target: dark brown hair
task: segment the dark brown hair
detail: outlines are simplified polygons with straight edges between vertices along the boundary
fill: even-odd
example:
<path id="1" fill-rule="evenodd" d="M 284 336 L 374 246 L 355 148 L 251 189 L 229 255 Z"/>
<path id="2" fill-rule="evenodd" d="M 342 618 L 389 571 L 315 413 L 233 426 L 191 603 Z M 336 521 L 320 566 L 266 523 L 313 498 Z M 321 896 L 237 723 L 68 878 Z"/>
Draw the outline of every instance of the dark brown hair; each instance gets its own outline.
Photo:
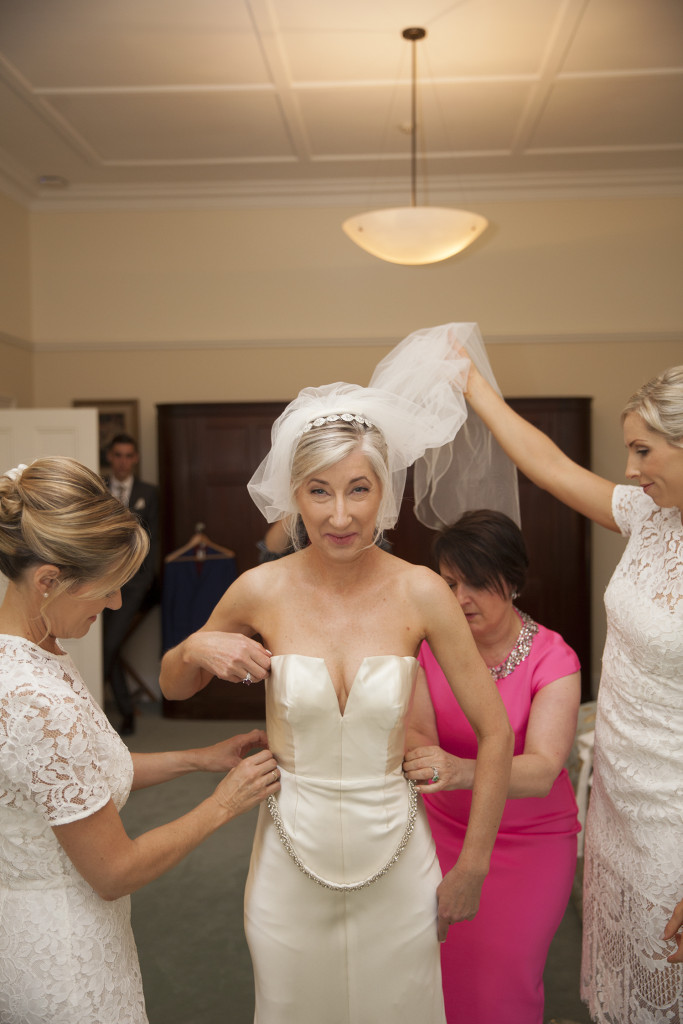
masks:
<path id="1" fill-rule="evenodd" d="M 511 518 L 503 513 L 487 509 L 468 511 L 455 523 L 440 533 L 433 544 L 433 554 L 438 567 L 443 565 L 453 570 L 465 583 L 474 588 L 489 590 L 507 598 L 512 591 L 519 593 L 525 584 L 528 565 L 528 556 L 521 531 Z"/>

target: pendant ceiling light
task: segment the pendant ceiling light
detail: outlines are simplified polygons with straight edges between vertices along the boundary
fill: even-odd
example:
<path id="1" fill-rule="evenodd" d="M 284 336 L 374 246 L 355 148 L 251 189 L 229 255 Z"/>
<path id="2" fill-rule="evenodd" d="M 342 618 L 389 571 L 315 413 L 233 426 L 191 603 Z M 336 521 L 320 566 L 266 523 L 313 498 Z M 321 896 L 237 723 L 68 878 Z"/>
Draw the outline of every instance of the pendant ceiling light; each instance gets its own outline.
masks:
<path id="1" fill-rule="evenodd" d="M 486 229 L 488 222 L 484 217 L 465 210 L 417 205 L 417 42 L 425 38 L 426 30 L 422 28 L 408 28 L 402 31 L 402 37 L 412 43 L 411 116 L 410 128 L 411 148 L 411 206 L 369 211 L 349 218 L 342 225 L 343 230 L 353 242 L 372 255 L 389 262 L 406 265 L 421 265 L 445 260 L 466 248 Z"/>

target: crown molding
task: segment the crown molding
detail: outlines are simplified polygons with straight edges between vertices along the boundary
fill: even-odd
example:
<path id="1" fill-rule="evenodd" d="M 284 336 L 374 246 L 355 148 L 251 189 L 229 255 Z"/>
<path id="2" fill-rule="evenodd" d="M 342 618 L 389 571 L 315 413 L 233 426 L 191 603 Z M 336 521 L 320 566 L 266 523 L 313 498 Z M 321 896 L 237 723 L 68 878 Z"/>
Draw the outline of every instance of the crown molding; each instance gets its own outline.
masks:
<path id="1" fill-rule="evenodd" d="M 59 354 L 84 352 L 189 351 L 193 352 L 219 350 L 243 350 L 313 348 L 393 348 L 400 339 L 396 337 L 366 337 L 362 338 L 307 338 L 223 339 L 186 341 L 178 340 L 148 340 L 137 342 L 128 340 L 72 341 L 39 341 L 21 344 L 34 352 Z M 486 333 L 485 340 L 487 345 L 532 344 L 594 344 L 612 343 L 648 345 L 659 343 L 683 343 L 683 331 L 654 331 L 645 329 L 640 332 L 599 332 L 542 334 L 506 334 Z"/>
<path id="2" fill-rule="evenodd" d="M 289 182 L 278 180 L 224 182 L 74 185 L 55 191 L 22 181 L 19 174 L 11 172 L 6 165 L 0 168 L 0 188 L 34 211 L 78 212 L 119 209 L 267 209 L 271 208 L 406 205 L 406 181 L 394 178 L 331 179 Z M 652 198 L 683 195 L 683 168 L 644 170 L 472 175 L 430 176 L 427 203 L 431 205 L 471 205 L 477 202 L 571 199 Z"/>

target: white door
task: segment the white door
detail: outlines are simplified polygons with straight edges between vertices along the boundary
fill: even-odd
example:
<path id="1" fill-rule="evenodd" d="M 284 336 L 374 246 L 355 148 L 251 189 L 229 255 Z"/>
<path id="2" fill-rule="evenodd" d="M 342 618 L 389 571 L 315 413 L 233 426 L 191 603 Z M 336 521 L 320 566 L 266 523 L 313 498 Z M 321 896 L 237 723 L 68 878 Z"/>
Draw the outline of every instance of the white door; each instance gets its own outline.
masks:
<path id="1" fill-rule="evenodd" d="M 41 456 L 58 455 L 73 457 L 95 471 L 99 471 L 98 432 L 97 410 L 93 409 L 13 409 L 0 411 L 0 473 L 22 463 L 26 464 Z M 84 638 L 64 641 L 64 645 L 72 655 L 83 678 L 97 702 L 101 705 L 103 697 L 101 620 L 98 618 Z M 4 593 L 6 581 L 0 573 L 0 598 Z"/>

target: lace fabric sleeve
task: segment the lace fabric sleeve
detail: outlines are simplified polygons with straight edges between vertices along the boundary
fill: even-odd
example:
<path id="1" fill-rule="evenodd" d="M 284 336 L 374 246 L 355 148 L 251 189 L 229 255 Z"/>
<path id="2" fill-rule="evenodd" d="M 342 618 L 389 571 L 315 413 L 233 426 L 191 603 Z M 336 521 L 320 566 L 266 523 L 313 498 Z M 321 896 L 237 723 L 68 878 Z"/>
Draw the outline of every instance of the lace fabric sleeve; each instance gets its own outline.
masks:
<path id="1" fill-rule="evenodd" d="M 647 518 L 656 507 L 653 501 L 637 487 L 632 485 L 615 485 L 612 497 L 612 512 L 616 523 L 623 536 L 630 536 L 635 522 Z"/>
<path id="2" fill-rule="evenodd" d="M 7 805 L 21 807 L 31 803 L 39 809 L 52 827 L 86 817 L 103 807 L 110 798 L 110 789 L 102 775 L 82 713 L 75 698 L 32 690 L 27 682 L 0 700 L 0 800 Z"/>

